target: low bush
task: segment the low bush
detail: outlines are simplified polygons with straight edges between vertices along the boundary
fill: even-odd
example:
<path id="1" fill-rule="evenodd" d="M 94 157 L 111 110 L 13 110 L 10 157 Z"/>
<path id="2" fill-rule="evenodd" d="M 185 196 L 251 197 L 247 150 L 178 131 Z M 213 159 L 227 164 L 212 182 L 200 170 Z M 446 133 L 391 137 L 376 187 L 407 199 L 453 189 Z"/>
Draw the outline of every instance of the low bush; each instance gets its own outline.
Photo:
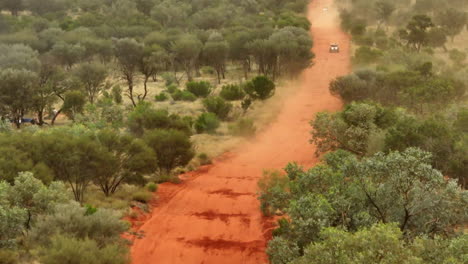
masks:
<path id="1" fill-rule="evenodd" d="M 165 101 L 169 99 L 169 97 L 165 92 L 161 92 L 161 93 L 155 96 L 155 101 L 160 102 L 161 102 Z"/>
<path id="2" fill-rule="evenodd" d="M 253 99 L 265 100 L 273 96 L 275 92 L 275 87 L 276 89 L 274 82 L 267 77 L 265 76 L 257 76 L 250 81 L 246 83 L 244 88 L 247 94 Z"/>
<path id="3" fill-rule="evenodd" d="M 190 92 L 198 97 L 207 97 L 212 92 L 212 88 L 210 83 L 205 81 L 196 82 L 192 81 L 193 82 L 188 82 L 186 85 L 186 90 Z"/>
<path id="4" fill-rule="evenodd" d="M 15 251 L 6 249 L 0 249 L 0 264 L 14 264 L 18 263 L 17 258 L 18 260 L 18 255 Z"/>
<path id="5" fill-rule="evenodd" d="M 210 159 L 206 153 L 200 153 L 197 158 L 198 158 L 198 160 L 201 166 L 202 165 L 207 165 L 212 163 L 211 159 Z"/>
<path id="6" fill-rule="evenodd" d="M 226 85 L 222 87 L 222 89 L 220 93 L 220 96 L 226 100 L 234 101 L 235 100 L 241 100 L 245 97 L 245 93 L 242 88 L 238 85 L 230 84 L 231 85 Z"/>
<path id="7" fill-rule="evenodd" d="M 214 133 L 219 126 L 220 126 L 220 122 L 216 114 L 212 113 L 202 113 L 195 122 L 194 127 L 197 133 Z"/>
<path id="8" fill-rule="evenodd" d="M 128 250 L 124 245 L 116 244 L 112 244 L 101 247 L 93 240 L 87 238 L 79 239 L 72 237 L 60 235 L 52 237 L 50 245 L 40 248 L 39 251 L 40 258 L 41 263 L 54 264 L 61 264 L 65 263 L 74 264 L 110 264 L 108 263 L 117 264 L 126 264 L 130 262 Z"/>
<path id="9" fill-rule="evenodd" d="M 226 120 L 232 108 L 232 104 L 228 102 L 222 98 L 218 96 L 212 96 L 203 100 L 203 104 L 206 110 L 209 112 L 216 114 L 220 119 L 225 120 Z"/>
<path id="10" fill-rule="evenodd" d="M 34 243 L 41 246 L 47 246 L 53 241 L 52 237 L 59 234 L 68 236 L 69 235 L 79 239 L 89 238 L 95 241 L 101 246 L 119 241 L 122 233 L 128 230 L 128 224 L 121 220 L 121 215 L 115 211 L 102 208 L 91 214 L 87 214 L 87 209 L 75 202 L 67 204 L 62 204 L 55 206 L 53 213 L 39 217 L 30 232 L 29 239 Z"/>
<path id="11" fill-rule="evenodd" d="M 180 90 L 176 90 L 172 95 L 172 98 L 176 101 L 185 101 L 192 102 L 196 100 L 197 98 L 198 97 L 189 91 L 183 90 L 185 91 Z"/>
<path id="12" fill-rule="evenodd" d="M 253 120 L 244 118 L 239 120 L 235 123 L 229 127 L 231 134 L 238 136 L 248 137 L 253 136 L 256 132 L 256 128 L 254 124 Z"/>
<path id="13" fill-rule="evenodd" d="M 170 86 L 169 84 L 166 88 L 166 91 L 170 94 L 172 94 L 178 90 L 179 90 L 177 86 L 178 85 L 172 84 Z"/>
<path id="14" fill-rule="evenodd" d="M 138 191 L 132 194 L 132 200 L 143 203 L 148 203 L 152 198 L 152 193 L 148 191 L 144 190 L 140 190 L 142 191 Z"/>
<path id="15" fill-rule="evenodd" d="M 153 182 L 150 182 L 145 185 L 147 186 L 145 186 L 148 191 L 152 192 L 156 192 L 158 190 L 158 186 L 157 184 Z"/>

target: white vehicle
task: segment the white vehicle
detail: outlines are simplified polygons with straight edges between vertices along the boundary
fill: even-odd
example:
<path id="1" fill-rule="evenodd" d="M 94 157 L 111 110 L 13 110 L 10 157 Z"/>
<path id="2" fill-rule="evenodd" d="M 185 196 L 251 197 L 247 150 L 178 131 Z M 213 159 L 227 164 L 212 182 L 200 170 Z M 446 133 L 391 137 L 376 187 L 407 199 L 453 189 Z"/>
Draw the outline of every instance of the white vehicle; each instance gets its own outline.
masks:
<path id="1" fill-rule="evenodd" d="M 338 44 L 334 43 L 330 45 L 329 52 L 332 53 L 339 53 L 340 49 Z"/>

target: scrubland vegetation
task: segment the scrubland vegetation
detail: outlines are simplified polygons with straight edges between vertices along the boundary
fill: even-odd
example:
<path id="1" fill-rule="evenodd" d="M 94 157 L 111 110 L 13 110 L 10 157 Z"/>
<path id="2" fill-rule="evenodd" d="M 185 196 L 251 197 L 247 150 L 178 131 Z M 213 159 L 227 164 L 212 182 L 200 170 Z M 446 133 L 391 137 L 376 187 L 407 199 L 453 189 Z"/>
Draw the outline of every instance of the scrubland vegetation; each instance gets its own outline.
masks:
<path id="1" fill-rule="evenodd" d="M 414 1 L 364 0 L 351 1 L 341 0 L 336 3 L 341 8 L 340 15 L 342 26 L 353 38 L 353 74 L 337 78 L 330 83 L 330 92 L 343 100 L 346 105 L 342 111 L 335 113 L 319 113 L 311 122 L 311 142 L 317 146 L 317 155 L 324 155 L 321 164 L 307 171 L 296 164 L 289 164 L 284 172 L 267 172 L 259 183 L 261 208 L 266 215 L 288 215 L 279 219 L 267 252 L 272 263 L 466 263 L 468 259 L 467 238 L 466 232 L 468 200 L 466 189 L 468 177 L 467 68 L 467 1 L 418 0 Z"/>
<path id="2" fill-rule="evenodd" d="M 160 183 L 169 181 L 178 183 L 177 174 L 210 163 L 213 155 L 199 152 L 207 142 L 197 142 L 197 135 L 204 134 L 210 137 L 251 137 L 257 129 L 256 122 L 250 113 L 257 105 L 273 96 L 279 81 L 295 76 L 310 64 L 313 57 L 311 51 L 312 43 L 308 34 L 309 23 L 302 13 L 308 1 L 245 0 L 0 0 L 0 263 L 130 263 L 126 242 L 121 236 L 129 227 L 122 217 L 133 217 L 130 206 L 146 209 Z"/>

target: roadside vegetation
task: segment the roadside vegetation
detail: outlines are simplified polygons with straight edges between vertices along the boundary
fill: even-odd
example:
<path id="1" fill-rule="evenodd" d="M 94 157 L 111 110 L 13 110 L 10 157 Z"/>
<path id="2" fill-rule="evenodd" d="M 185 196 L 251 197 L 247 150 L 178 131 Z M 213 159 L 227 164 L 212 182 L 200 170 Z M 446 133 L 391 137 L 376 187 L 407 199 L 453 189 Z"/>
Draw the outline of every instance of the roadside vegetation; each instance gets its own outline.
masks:
<path id="1" fill-rule="evenodd" d="M 310 25 L 303 12 L 308 0 L 281 1 L 271 0 L 212 1 L 168 0 L 0 0 L 0 263 L 79 263 L 88 264 L 130 263 L 127 242 L 121 235 L 129 231 L 130 224 L 122 219 L 133 219 L 139 217 L 130 208 L 147 211 L 159 184 L 165 182 L 179 183 L 178 174 L 209 164 L 214 156 L 225 150 L 224 141 L 252 137 L 260 126 L 255 114 L 286 80 L 294 77 L 311 63 L 314 56 L 311 52 L 312 42 L 308 33 Z"/>
<path id="2" fill-rule="evenodd" d="M 344 101 L 344 109 L 336 113 L 319 113 L 311 122 L 311 142 L 317 146 L 315 155 L 322 155 L 322 162 L 308 171 L 295 164 L 289 164 L 283 172 L 267 172 L 259 183 L 261 208 L 265 215 L 282 215 L 270 241 L 267 252 L 272 264 L 298 263 L 467 263 L 467 237 L 466 233 L 468 198 L 466 188 L 468 183 L 467 62 L 467 1 L 448 1 L 420 0 L 413 1 L 361 0 L 355 1 L 342 0 L 336 2 L 341 8 L 341 27 L 352 36 L 353 74 L 336 78 L 330 84 L 330 92 Z"/>

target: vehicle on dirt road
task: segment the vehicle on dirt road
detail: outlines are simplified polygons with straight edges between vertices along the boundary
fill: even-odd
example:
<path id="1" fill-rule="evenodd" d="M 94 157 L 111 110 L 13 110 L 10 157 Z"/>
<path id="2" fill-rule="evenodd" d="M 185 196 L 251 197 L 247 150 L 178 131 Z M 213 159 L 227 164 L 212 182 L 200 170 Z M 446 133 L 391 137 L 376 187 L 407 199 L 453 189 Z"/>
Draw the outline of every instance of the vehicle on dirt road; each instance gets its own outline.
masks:
<path id="1" fill-rule="evenodd" d="M 332 44 L 330 44 L 329 52 L 332 53 L 339 53 L 340 49 L 338 44 L 334 43 Z"/>

